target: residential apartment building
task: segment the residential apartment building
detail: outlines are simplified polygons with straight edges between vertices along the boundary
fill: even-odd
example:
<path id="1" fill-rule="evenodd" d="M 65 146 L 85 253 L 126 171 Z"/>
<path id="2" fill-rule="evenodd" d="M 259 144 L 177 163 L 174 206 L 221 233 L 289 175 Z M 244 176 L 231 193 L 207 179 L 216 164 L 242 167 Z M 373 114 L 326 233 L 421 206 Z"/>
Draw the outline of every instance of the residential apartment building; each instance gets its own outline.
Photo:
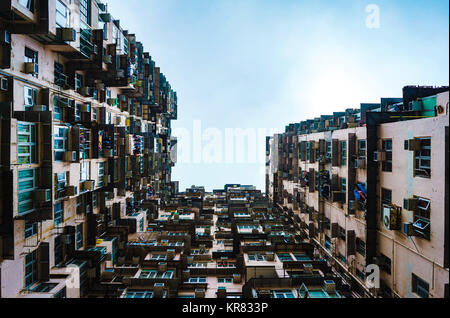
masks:
<path id="1" fill-rule="evenodd" d="M 158 204 L 178 192 L 177 183 L 171 181 L 171 170 L 176 160 L 176 138 L 171 136 L 171 121 L 177 119 L 177 96 L 169 82 L 135 35 L 121 27 L 120 20 L 114 19 L 103 2 L 95 0 L 2 0 L 0 6 L 0 135 L 1 141 L 0 160 L 0 297 L 82 297 L 92 294 L 115 294 L 117 290 L 101 282 L 111 276 L 120 253 L 128 241 L 128 235 L 147 230 L 150 201 Z"/>
<path id="2" fill-rule="evenodd" d="M 422 87 L 408 86 L 403 89 L 403 98 L 382 98 L 379 104 L 361 104 L 361 109 L 352 109 L 289 125 L 284 133 L 266 139 L 266 192 L 270 201 L 281 208 L 288 209 L 296 222 L 320 250 L 321 254 L 351 283 L 353 289 L 367 296 L 392 297 L 448 297 L 448 239 L 449 235 L 448 184 L 448 130 L 449 92 L 448 87 Z M 366 268 L 372 264 L 378 265 L 380 270 L 380 289 L 366 284 Z"/>

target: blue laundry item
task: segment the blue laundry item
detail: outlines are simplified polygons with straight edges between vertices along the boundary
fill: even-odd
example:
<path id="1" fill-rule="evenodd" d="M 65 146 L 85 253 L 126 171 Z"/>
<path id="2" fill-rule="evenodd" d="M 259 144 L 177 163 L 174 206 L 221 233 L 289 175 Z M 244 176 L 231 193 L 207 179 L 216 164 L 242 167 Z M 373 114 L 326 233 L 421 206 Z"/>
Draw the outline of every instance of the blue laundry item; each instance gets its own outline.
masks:
<path id="1" fill-rule="evenodd" d="M 357 186 L 362 193 L 366 195 L 367 195 L 367 191 L 364 186 L 365 185 L 359 184 L 357 184 Z"/>
<path id="2" fill-rule="evenodd" d="M 360 200 L 361 199 L 360 192 L 356 190 L 354 190 L 354 196 L 356 200 Z"/>

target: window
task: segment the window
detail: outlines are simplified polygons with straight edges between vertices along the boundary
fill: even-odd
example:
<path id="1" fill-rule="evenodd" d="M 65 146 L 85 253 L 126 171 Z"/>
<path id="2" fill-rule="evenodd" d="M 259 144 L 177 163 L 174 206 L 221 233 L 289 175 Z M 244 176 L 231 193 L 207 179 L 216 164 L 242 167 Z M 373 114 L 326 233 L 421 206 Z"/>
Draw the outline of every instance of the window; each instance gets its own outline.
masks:
<path id="1" fill-rule="evenodd" d="M 80 0 L 80 20 L 88 25 L 92 24 L 91 23 L 90 14 L 90 0 Z"/>
<path id="2" fill-rule="evenodd" d="M 18 210 L 20 216 L 34 211 L 33 193 L 37 188 L 37 169 L 29 169 L 27 170 L 22 170 L 18 172 L 18 194 L 19 192 L 18 198 L 19 206 Z"/>
<path id="3" fill-rule="evenodd" d="M 295 298 L 293 292 L 290 290 L 278 290 L 276 291 L 272 291 L 271 294 L 271 298 Z"/>
<path id="4" fill-rule="evenodd" d="M 38 277 L 37 256 L 37 250 L 34 250 L 34 251 L 30 253 L 25 256 L 25 288 L 29 288 L 36 282 Z"/>
<path id="5" fill-rule="evenodd" d="M 80 148 L 81 158 L 84 159 L 89 159 L 90 157 L 91 142 L 90 141 L 90 131 L 91 130 L 82 128 L 81 130 L 80 128 Z"/>
<path id="6" fill-rule="evenodd" d="M 339 253 L 338 256 L 341 261 L 345 264 L 347 263 L 347 260 L 345 256 Z"/>
<path id="7" fill-rule="evenodd" d="M 18 122 L 17 131 L 18 129 L 18 137 L 17 135 L 18 143 L 18 164 L 30 164 L 37 163 L 37 131 L 36 124 L 32 123 L 22 122 Z"/>
<path id="8" fill-rule="evenodd" d="M 135 290 L 128 290 L 123 297 L 124 298 L 153 298 L 153 291 Z"/>
<path id="9" fill-rule="evenodd" d="M 358 140 L 358 156 L 359 158 L 366 157 L 366 153 L 367 149 L 366 140 Z"/>
<path id="10" fill-rule="evenodd" d="M 415 231 L 418 236 L 430 240 L 430 207 L 431 201 L 428 199 L 420 197 L 414 197 L 418 200 L 414 212 L 414 227 Z"/>
<path id="11" fill-rule="evenodd" d="M 327 159 L 331 159 L 332 157 L 332 143 L 331 141 L 327 141 L 326 144 L 326 157 Z"/>
<path id="12" fill-rule="evenodd" d="M 90 162 L 81 162 L 80 165 L 80 182 L 82 182 L 90 179 Z"/>
<path id="13" fill-rule="evenodd" d="M 412 291 L 422 298 L 428 298 L 429 296 L 429 284 L 425 281 L 413 273 L 412 276 Z"/>
<path id="14" fill-rule="evenodd" d="M 98 187 L 100 187 L 100 188 L 104 186 L 104 182 L 105 168 L 105 163 L 103 162 L 99 162 L 98 165 Z"/>
<path id="15" fill-rule="evenodd" d="M 61 202 L 59 202 L 54 204 L 54 222 L 55 226 L 56 226 L 63 223 L 64 222 L 63 207 Z"/>
<path id="16" fill-rule="evenodd" d="M 221 284 L 233 284 L 233 278 L 218 278 L 218 283 Z"/>
<path id="17" fill-rule="evenodd" d="M 190 277 L 188 281 L 188 283 L 194 283 L 192 284 L 201 283 L 206 283 L 207 281 L 206 277 Z"/>
<path id="18" fill-rule="evenodd" d="M 292 258 L 290 254 L 286 253 L 278 253 L 277 255 L 280 261 L 284 262 L 287 261 L 292 261 Z"/>
<path id="19" fill-rule="evenodd" d="M 38 90 L 34 88 L 28 86 L 24 86 L 24 106 L 25 110 L 29 110 L 35 106 L 37 105 L 37 98 Z"/>
<path id="20" fill-rule="evenodd" d="M 327 235 L 325 235 L 324 247 L 328 250 L 330 250 L 331 246 L 331 240 L 329 236 Z"/>
<path id="21" fill-rule="evenodd" d="M 144 220 L 142 217 L 139 222 L 139 226 L 140 232 L 143 232 L 144 230 Z"/>
<path id="22" fill-rule="evenodd" d="M 364 241 L 358 238 L 356 238 L 356 250 L 360 255 L 365 256 L 366 249 L 366 245 Z"/>
<path id="23" fill-rule="evenodd" d="M 63 110 L 65 107 L 69 107 L 69 101 L 67 98 L 63 98 L 59 96 L 55 96 L 54 101 L 54 119 L 58 120 L 63 121 Z"/>
<path id="24" fill-rule="evenodd" d="M 79 94 L 80 92 L 80 90 L 83 86 L 83 75 L 77 73 L 76 75 L 75 73 L 75 89 Z"/>
<path id="25" fill-rule="evenodd" d="M 172 278 L 174 273 L 173 271 L 159 272 L 156 270 L 142 270 L 140 274 L 139 278 L 150 279 L 160 278 L 165 279 L 170 279 Z"/>
<path id="26" fill-rule="evenodd" d="M 55 237 L 54 245 L 55 244 L 54 250 L 55 266 L 57 266 L 62 263 L 63 259 L 63 248 L 61 236 L 60 234 L 59 236 Z"/>
<path id="27" fill-rule="evenodd" d="M 62 28 L 67 28 L 69 25 L 69 20 L 70 12 L 64 3 L 59 0 L 57 0 L 56 3 L 56 23 L 57 27 Z"/>
<path id="28" fill-rule="evenodd" d="M 381 191 L 381 199 L 382 203 L 390 205 L 392 202 L 392 192 L 391 190 L 382 188 Z"/>
<path id="29" fill-rule="evenodd" d="M 67 151 L 68 147 L 68 136 L 69 128 L 64 126 L 55 126 L 54 129 L 54 153 L 55 161 L 63 161 L 64 159 L 64 153 Z"/>
<path id="30" fill-rule="evenodd" d="M 310 142 L 307 142 L 306 145 L 306 160 L 309 161 L 310 161 L 311 157 L 310 159 L 310 149 L 311 147 Z"/>
<path id="31" fill-rule="evenodd" d="M 18 0 L 19 4 L 28 9 L 29 11 L 34 12 L 34 0 Z"/>
<path id="32" fill-rule="evenodd" d="M 167 255 L 165 254 L 152 254 L 150 259 L 153 260 L 165 260 L 167 259 Z"/>
<path id="33" fill-rule="evenodd" d="M 311 258 L 308 256 L 304 254 L 293 254 L 294 257 L 296 261 L 311 261 Z"/>
<path id="34" fill-rule="evenodd" d="M 419 177 L 430 178 L 431 176 L 431 138 L 416 138 L 421 141 L 421 149 L 415 152 L 415 165 L 414 170 L 415 176 Z"/>
<path id="35" fill-rule="evenodd" d="M 249 261 L 266 261 L 266 257 L 265 255 L 257 254 L 249 254 L 248 257 Z"/>
<path id="36" fill-rule="evenodd" d="M 67 182 L 67 177 L 65 172 L 61 173 L 59 173 L 55 174 L 55 198 L 58 199 L 64 198 L 66 195 L 65 190 Z"/>
<path id="37" fill-rule="evenodd" d="M 383 254 L 380 254 L 379 257 L 379 266 L 381 270 L 389 274 L 391 274 L 391 259 Z"/>
<path id="38" fill-rule="evenodd" d="M 27 63 L 33 63 L 38 64 L 38 52 L 32 50 L 26 47 L 25 46 L 24 62 Z M 33 74 L 34 78 L 35 77 L 39 76 L 37 74 Z"/>
<path id="39" fill-rule="evenodd" d="M 77 250 L 82 248 L 83 246 L 83 224 L 80 224 L 76 226 L 76 248 Z"/>
<path id="40" fill-rule="evenodd" d="M 92 195 L 92 204 L 93 208 L 97 208 L 98 204 L 97 202 L 98 194 L 97 192 L 93 192 Z"/>
<path id="41" fill-rule="evenodd" d="M 346 185 L 346 178 L 340 178 L 341 188 L 341 193 L 342 191 L 345 195 L 347 190 Z M 345 198 L 344 200 L 346 200 Z"/>
<path id="42" fill-rule="evenodd" d="M 343 228 L 339 226 L 339 238 L 344 241 L 346 241 L 346 230 Z"/>
<path id="43" fill-rule="evenodd" d="M 36 222 L 29 222 L 25 221 L 25 238 L 28 238 L 33 236 L 37 234 L 38 232 L 38 223 Z"/>
<path id="44" fill-rule="evenodd" d="M 62 64 L 55 62 L 54 65 L 54 83 L 58 86 L 62 88 L 63 88 L 67 87 L 68 83 L 68 78 L 64 73 L 64 67 Z"/>
<path id="45" fill-rule="evenodd" d="M 382 149 L 385 153 L 386 151 L 386 159 L 383 163 L 382 161 L 382 171 L 387 172 L 392 172 L 392 157 L 393 159 L 392 150 L 392 139 L 384 139 L 386 140 L 382 140 Z"/>
<path id="46" fill-rule="evenodd" d="M 347 164 L 347 143 L 346 141 L 342 141 L 340 142 L 341 156 L 341 166 L 346 166 Z"/>

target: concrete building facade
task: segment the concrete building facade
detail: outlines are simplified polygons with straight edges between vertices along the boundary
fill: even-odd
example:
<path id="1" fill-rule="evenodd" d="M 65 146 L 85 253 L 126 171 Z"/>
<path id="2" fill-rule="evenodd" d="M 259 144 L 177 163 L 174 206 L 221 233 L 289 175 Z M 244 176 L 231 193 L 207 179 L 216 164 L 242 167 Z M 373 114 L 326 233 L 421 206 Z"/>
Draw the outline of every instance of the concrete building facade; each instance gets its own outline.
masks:
<path id="1" fill-rule="evenodd" d="M 361 109 L 349 109 L 343 112 L 306 121 L 286 127 L 286 133 L 267 138 L 266 192 L 271 202 L 292 212 L 295 219 L 320 249 L 322 254 L 353 283 L 352 288 L 360 290 L 368 296 L 393 297 L 448 297 L 448 117 L 448 88 L 418 87 L 404 87 L 404 98 L 382 98 L 380 104 L 361 104 Z M 380 288 L 371 288 L 366 283 L 366 267 L 375 263 L 380 269 Z"/>

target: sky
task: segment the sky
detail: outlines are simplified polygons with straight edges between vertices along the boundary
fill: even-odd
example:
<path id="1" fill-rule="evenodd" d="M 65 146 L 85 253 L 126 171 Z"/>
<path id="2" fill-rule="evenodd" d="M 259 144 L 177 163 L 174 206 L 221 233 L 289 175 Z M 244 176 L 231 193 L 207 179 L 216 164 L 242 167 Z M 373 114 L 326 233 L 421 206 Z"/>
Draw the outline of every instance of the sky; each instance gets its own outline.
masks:
<path id="1" fill-rule="evenodd" d="M 108 8 L 113 17 L 120 20 L 123 28 L 135 34 L 168 79 L 178 96 L 178 120 L 172 123 L 173 134 L 179 136 L 178 163 L 173 169 L 172 180 L 180 181 L 180 190 L 195 185 L 203 185 L 208 190 L 219 189 L 229 183 L 252 184 L 265 191 L 265 136 L 283 132 L 286 125 L 348 108 L 359 108 L 360 103 L 378 103 L 381 97 L 401 97 L 403 85 L 449 85 L 449 4 L 447 0 L 384 0 L 380 1 L 318 0 L 107 0 Z M 246 138 L 243 144 L 226 134 L 231 129 L 242 129 Z M 245 150 L 243 156 L 239 155 L 239 145 Z"/>

